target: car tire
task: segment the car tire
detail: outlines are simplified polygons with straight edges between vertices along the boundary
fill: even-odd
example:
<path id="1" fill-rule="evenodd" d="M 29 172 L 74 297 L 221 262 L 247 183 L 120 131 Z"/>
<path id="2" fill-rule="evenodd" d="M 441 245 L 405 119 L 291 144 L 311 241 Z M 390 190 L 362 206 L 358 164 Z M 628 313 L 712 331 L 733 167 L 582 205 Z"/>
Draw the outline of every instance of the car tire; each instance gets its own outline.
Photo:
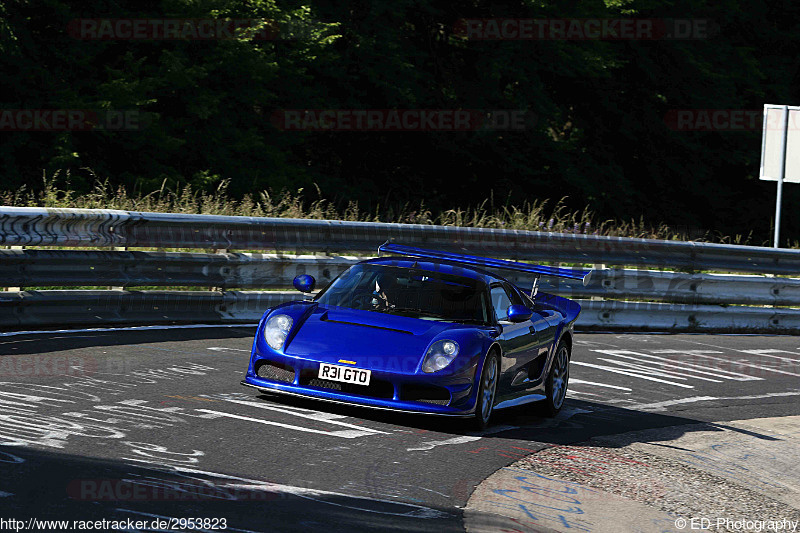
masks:
<path id="1" fill-rule="evenodd" d="M 569 381 L 569 374 L 570 352 L 566 343 L 562 340 L 558 344 L 552 364 L 547 376 L 545 385 L 546 391 L 546 399 L 541 402 L 541 410 L 544 415 L 548 417 L 553 417 L 557 415 L 563 406 Z"/>
<path id="2" fill-rule="evenodd" d="M 496 350 L 491 350 L 487 356 L 484 362 L 480 378 L 476 384 L 478 388 L 478 392 L 475 410 L 475 418 L 474 423 L 477 430 L 482 431 L 488 427 L 493 410 L 500 370 L 500 363 L 498 354 Z"/>

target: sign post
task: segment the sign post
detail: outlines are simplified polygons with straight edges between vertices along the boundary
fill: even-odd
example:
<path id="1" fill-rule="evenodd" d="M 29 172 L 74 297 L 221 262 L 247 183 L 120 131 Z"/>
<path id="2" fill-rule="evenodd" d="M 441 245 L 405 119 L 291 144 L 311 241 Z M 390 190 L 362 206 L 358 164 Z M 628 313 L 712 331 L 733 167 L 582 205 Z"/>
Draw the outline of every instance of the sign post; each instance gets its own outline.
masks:
<path id="1" fill-rule="evenodd" d="M 800 183 L 800 137 L 800 133 L 794 125 L 800 120 L 800 107 L 765 104 L 764 109 L 761 156 L 760 175 L 760 180 L 777 181 L 777 189 L 774 234 L 774 247 L 779 248 L 782 195 L 784 182 L 791 182 Z"/>

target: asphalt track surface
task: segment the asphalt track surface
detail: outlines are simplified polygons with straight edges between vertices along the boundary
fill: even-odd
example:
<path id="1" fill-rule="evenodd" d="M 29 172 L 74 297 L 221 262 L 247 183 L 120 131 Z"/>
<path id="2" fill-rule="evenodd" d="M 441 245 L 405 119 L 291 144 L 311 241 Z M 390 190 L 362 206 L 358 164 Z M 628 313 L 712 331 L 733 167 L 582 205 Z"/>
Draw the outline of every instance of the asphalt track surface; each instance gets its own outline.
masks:
<path id="1" fill-rule="evenodd" d="M 496 412 L 491 429 L 479 435 L 464 427 L 462 421 L 368 410 L 301 399 L 264 396 L 239 384 L 246 368 L 255 327 L 192 328 L 0 334 L 0 529 L 11 529 L 5 519 L 23 520 L 25 528 L 38 525 L 28 520 L 141 521 L 149 524 L 129 531 L 184 530 L 227 531 L 464 531 L 463 507 L 477 485 L 500 468 L 553 445 L 582 442 L 594 437 L 691 424 L 800 414 L 800 338 L 785 336 L 760 336 L 576 334 L 567 403 L 557 419 L 540 418 L 532 405 Z M 206 518 L 205 527 L 151 527 L 154 519 Z"/>

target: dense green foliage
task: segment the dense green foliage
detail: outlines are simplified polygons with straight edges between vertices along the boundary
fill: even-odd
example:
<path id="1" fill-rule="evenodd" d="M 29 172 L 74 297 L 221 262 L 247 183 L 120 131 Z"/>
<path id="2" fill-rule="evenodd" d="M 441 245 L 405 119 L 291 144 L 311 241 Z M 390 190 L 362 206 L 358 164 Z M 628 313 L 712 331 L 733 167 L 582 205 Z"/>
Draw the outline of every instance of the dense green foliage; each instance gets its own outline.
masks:
<path id="1" fill-rule="evenodd" d="M 667 119 L 678 109 L 758 110 L 766 103 L 799 103 L 800 5 L 787 0 L 757 3 L 723 0 L 718 2 L 630 0 L 495 3 L 433 0 L 272 2 L 267 0 L 203 0 L 121 1 L 9 0 L 0 5 L 1 109 L 78 109 L 135 110 L 142 114 L 139 128 L 126 131 L 0 131 L 0 190 L 40 186 L 44 174 L 69 169 L 73 190 L 89 191 L 97 175 L 143 195 L 167 183 L 175 190 L 188 183 L 196 190 L 212 190 L 226 179 L 235 198 L 265 190 L 319 190 L 341 206 L 354 201 L 366 212 L 422 202 L 435 213 L 456 207 L 478 206 L 493 194 L 500 204 L 521 205 L 566 197 L 571 210 L 589 206 L 599 217 L 663 222 L 696 236 L 708 231 L 731 235 L 752 233 L 755 245 L 771 238 L 775 184 L 757 181 L 761 129 L 738 131 L 679 131 Z M 431 131 L 284 131 L 272 122 L 276 109 L 428 109 L 521 110 L 527 113 L 525 130 Z M 471 40 L 457 30 L 459 19 L 494 17 L 580 19 L 709 19 L 710 35 L 687 40 Z M 252 18 L 273 20 L 283 31 L 280 39 L 260 39 L 246 32 L 235 39 L 203 40 L 78 39 L 67 30 L 75 19 L 159 19 Z M 800 186 L 785 186 L 783 240 L 797 240 L 800 229 Z"/>

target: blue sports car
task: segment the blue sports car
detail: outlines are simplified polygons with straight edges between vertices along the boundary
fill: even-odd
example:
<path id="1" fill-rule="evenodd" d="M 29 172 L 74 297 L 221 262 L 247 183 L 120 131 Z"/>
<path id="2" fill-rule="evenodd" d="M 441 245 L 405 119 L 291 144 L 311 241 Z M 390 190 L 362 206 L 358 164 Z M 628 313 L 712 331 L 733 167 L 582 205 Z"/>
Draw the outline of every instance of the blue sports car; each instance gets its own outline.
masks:
<path id="1" fill-rule="evenodd" d="M 567 390 L 574 324 L 581 307 L 572 300 L 536 291 L 539 275 L 557 276 L 587 281 L 587 272 L 428 250 L 386 243 L 378 251 L 395 255 L 362 261 L 350 267 L 311 300 L 287 302 L 267 310 L 260 321 L 243 385 L 257 388 L 263 392 L 295 395 L 382 409 L 473 418 L 479 430 L 486 427 L 494 410 L 538 400 L 545 415 L 554 416 L 562 407 Z M 496 270 L 520 271 L 533 275 L 532 289 L 523 290 L 496 274 Z M 295 278 L 295 288 L 308 294 L 313 290 L 314 277 L 302 275 Z"/>

